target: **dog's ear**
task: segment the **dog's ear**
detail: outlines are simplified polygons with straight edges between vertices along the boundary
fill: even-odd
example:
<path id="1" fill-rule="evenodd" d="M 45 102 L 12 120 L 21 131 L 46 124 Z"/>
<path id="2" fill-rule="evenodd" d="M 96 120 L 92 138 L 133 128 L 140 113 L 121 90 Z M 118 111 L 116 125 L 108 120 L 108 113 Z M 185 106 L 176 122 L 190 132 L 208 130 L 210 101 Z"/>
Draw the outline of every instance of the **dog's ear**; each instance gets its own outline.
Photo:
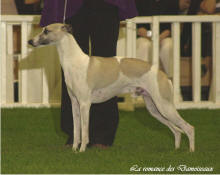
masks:
<path id="1" fill-rule="evenodd" d="M 62 30 L 69 33 L 72 33 L 72 26 L 68 24 L 66 24 L 62 26 Z"/>

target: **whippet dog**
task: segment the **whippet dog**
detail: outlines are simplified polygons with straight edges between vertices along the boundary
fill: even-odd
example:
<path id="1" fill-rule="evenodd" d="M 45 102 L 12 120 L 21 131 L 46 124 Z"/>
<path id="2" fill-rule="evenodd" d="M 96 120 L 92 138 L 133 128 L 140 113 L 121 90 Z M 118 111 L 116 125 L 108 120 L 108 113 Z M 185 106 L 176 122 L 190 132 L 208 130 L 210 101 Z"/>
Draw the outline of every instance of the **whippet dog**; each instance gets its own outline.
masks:
<path id="1" fill-rule="evenodd" d="M 119 94 L 126 93 L 132 93 L 136 95 L 142 95 L 146 105 L 146 107 L 152 115 L 171 130 L 175 138 L 175 147 L 176 149 L 180 147 L 181 137 L 181 133 L 185 133 L 188 137 L 190 151 L 193 152 L 195 148 L 194 143 L 194 127 L 189 124 L 181 118 L 174 105 L 173 101 L 173 89 L 171 81 L 167 78 L 166 74 L 159 70 L 155 67 L 144 61 L 133 58 L 116 58 L 118 57 L 103 59 L 105 58 L 94 56 L 89 56 L 83 52 L 70 32 L 70 25 L 56 23 L 46 26 L 41 33 L 28 42 L 34 47 L 46 45 L 56 45 L 59 55 L 60 63 L 64 72 L 65 80 L 72 105 L 74 129 L 74 141 L 72 149 L 77 152 L 80 145 L 80 152 L 85 151 L 88 143 L 89 143 L 89 111 L 92 103 L 101 103 Z"/>

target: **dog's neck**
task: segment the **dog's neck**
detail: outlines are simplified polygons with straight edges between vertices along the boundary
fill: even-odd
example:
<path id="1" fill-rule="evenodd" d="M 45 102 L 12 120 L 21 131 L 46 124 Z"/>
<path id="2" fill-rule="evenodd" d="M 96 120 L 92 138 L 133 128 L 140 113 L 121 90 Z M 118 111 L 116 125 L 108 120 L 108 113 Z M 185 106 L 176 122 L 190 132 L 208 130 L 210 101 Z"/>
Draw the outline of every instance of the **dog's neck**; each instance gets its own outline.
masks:
<path id="1" fill-rule="evenodd" d="M 58 50 L 60 61 L 62 68 L 64 65 L 65 64 L 72 64 L 77 65 L 84 62 L 88 59 L 88 57 L 81 49 L 76 41 L 71 34 L 67 33 L 56 45 Z"/>

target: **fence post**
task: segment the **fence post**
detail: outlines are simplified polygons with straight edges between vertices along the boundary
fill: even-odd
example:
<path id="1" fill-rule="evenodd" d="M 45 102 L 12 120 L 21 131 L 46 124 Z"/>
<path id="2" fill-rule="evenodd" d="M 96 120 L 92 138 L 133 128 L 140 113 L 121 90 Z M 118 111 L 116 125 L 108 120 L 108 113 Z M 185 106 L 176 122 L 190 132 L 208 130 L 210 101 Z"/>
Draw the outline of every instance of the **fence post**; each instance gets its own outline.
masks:
<path id="1" fill-rule="evenodd" d="M 7 45 L 6 64 L 5 66 L 7 67 L 6 74 L 6 80 L 7 78 L 6 85 L 7 89 L 6 90 L 6 102 L 9 103 L 13 103 L 14 101 L 14 89 L 13 85 L 14 85 L 13 62 L 13 30 L 13 25 L 11 24 L 7 24 Z"/>
<path id="2" fill-rule="evenodd" d="M 192 77 L 193 95 L 193 101 L 196 103 L 200 101 L 201 99 L 201 24 L 200 22 L 196 22 L 192 24 L 192 72 Z"/>
<path id="3" fill-rule="evenodd" d="M 23 104 L 27 104 L 28 102 L 28 75 L 27 69 L 18 69 L 20 70 L 19 81 L 20 82 L 19 87 L 19 101 Z M 27 43 L 28 39 L 28 25 L 26 21 L 23 21 L 21 25 L 21 58 L 19 59 L 25 59 L 27 57 L 28 53 Z"/>
<path id="4" fill-rule="evenodd" d="M 213 96 L 213 99 L 215 103 L 220 103 L 220 58 L 219 60 L 220 56 L 220 23 L 218 22 L 213 24 L 213 65 L 213 69 L 212 84 L 212 88 L 211 92 Z"/>
<path id="5" fill-rule="evenodd" d="M 1 62 L 0 61 L 1 67 L 1 87 L 0 85 L 1 91 L 0 90 L 1 98 L 1 105 L 6 103 L 6 89 L 7 91 L 6 82 L 7 82 L 6 77 L 6 24 L 5 22 L 1 22 L 1 31 L 0 29 L 1 35 L 1 41 L 0 39 L 1 45 L 0 43 L 1 50 L 0 54 Z"/>
<path id="6" fill-rule="evenodd" d="M 126 23 L 126 57 L 130 57 L 131 58 L 136 56 L 136 23 L 135 23 L 131 20 L 127 20 Z"/>
<path id="7" fill-rule="evenodd" d="M 174 95 L 173 100 L 175 105 L 180 102 L 181 97 L 180 88 L 180 23 L 176 22 L 175 21 L 172 25 L 172 30 L 173 48 L 173 79 Z"/>
<path id="8" fill-rule="evenodd" d="M 159 70 L 159 18 L 160 17 L 156 16 L 151 17 L 153 18 L 152 29 L 153 33 L 152 31 L 153 48 L 153 57 L 152 64 L 156 66 Z"/>

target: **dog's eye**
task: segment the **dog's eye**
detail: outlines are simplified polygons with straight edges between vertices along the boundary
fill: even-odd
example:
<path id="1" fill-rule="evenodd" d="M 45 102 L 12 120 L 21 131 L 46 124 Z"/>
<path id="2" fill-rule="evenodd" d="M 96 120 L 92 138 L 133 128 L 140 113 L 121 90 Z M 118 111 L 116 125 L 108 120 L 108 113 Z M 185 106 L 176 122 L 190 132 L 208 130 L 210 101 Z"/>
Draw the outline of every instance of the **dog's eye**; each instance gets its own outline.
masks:
<path id="1" fill-rule="evenodd" d="M 44 34 L 46 34 L 47 35 L 50 31 L 46 29 L 44 30 Z"/>

